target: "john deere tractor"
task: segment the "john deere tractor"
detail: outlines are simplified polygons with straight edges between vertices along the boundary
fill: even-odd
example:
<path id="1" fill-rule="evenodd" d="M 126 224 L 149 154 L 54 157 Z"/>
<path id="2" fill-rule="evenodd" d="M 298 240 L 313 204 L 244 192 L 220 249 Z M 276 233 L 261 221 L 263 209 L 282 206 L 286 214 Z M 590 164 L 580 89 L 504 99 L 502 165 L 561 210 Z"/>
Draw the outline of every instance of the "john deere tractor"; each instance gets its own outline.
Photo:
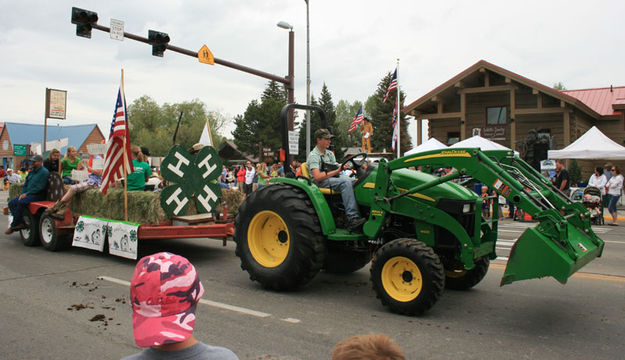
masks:
<path id="1" fill-rule="evenodd" d="M 272 290 L 290 290 L 308 283 L 322 270 L 331 273 L 348 273 L 358 270 L 371 261 L 370 275 L 374 291 L 383 304 L 393 312 L 409 315 L 421 314 L 435 304 L 445 288 L 470 289 L 486 276 L 490 261 L 496 258 L 498 197 L 482 198 L 467 188 L 477 182 L 485 184 L 539 222 L 534 228 L 528 228 L 516 242 L 511 251 L 501 286 L 515 281 L 550 276 L 563 283 L 575 272 L 602 253 L 605 244 L 591 229 L 590 214 L 581 204 L 571 202 L 544 177 L 511 151 L 482 151 L 478 148 L 457 148 L 424 152 L 389 161 L 367 164 L 365 152 L 348 159 L 356 173 L 354 190 L 361 214 L 368 219 L 360 232 L 347 231 L 340 195 L 337 191 L 317 187 L 303 165 L 303 176 L 271 179 L 272 184 L 252 193 L 243 203 L 235 220 L 236 253 L 251 279 Z M 322 109 L 292 103 L 281 111 L 283 139 L 286 138 L 286 114 L 292 108 L 316 110 L 325 119 Z M 482 201 L 493 201 L 493 219 L 486 219 L 481 216 Z M 436 169 L 452 166 L 456 171 L 441 177 L 433 175 Z M 284 158 L 288 160 L 288 147 L 283 140 Z"/>

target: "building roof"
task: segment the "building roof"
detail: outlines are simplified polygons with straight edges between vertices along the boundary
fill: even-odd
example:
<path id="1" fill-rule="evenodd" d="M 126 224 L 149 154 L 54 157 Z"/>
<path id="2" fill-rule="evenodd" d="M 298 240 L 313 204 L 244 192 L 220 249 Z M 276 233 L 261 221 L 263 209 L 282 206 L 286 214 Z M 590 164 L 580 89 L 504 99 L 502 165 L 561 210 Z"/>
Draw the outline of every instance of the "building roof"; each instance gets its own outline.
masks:
<path id="1" fill-rule="evenodd" d="M 89 135 L 98 124 L 87 124 L 83 125 L 71 125 L 67 126 L 53 125 L 47 125 L 46 141 L 51 141 L 66 138 L 68 138 L 68 145 L 78 148 L 83 144 Z M 4 122 L 5 127 L 8 132 L 11 144 L 23 144 L 40 143 L 43 141 L 44 129 L 44 125 L 7 122 Z M 66 147 L 60 149 L 62 153 Z"/>
<path id="2" fill-rule="evenodd" d="M 609 116 L 618 115 L 621 113 L 616 111 L 612 105 L 622 105 L 625 101 L 625 86 L 619 87 L 611 87 L 590 89 L 570 90 L 565 90 L 560 92 L 575 98 L 581 101 L 587 105 L 602 116 Z"/>
<path id="3" fill-rule="evenodd" d="M 461 81 L 465 78 L 481 69 L 486 69 L 515 81 L 529 87 L 537 90 L 577 107 L 594 118 L 599 118 L 599 113 L 577 98 L 570 95 L 547 86 L 495 65 L 484 60 L 481 60 L 455 76 L 405 107 L 404 111 L 408 113 L 429 101 L 434 96 L 439 94 L 450 87 Z"/>

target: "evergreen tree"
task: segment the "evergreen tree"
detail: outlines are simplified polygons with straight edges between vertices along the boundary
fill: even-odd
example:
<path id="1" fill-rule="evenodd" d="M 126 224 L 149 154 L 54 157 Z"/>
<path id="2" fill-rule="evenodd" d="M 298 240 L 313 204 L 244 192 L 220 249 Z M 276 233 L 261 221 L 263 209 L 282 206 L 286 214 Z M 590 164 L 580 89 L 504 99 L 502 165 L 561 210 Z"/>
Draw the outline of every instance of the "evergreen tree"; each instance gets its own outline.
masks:
<path id="1" fill-rule="evenodd" d="M 380 152 L 384 150 L 391 153 L 392 145 L 392 136 L 393 132 L 392 123 L 392 116 L 396 101 L 396 90 L 393 90 L 386 103 L 382 103 L 391 79 L 392 73 L 388 72 L 379 83 L 375 93 L 366 100 L 365 107 L 366 113 L 370 119 L 374 129 L 373 135 L 371 139 L 372 149 L 375 152 Z M 408 122 L 404 113 L 400 111 L 400 151 L 403 152 L 411 148 L 411 142 L 407 132 Z M 405 97 L 405 93 L 400 92 L 400 108 L 403 108 L 403 104 Z"/>
<path id="2" fill-rule="evenodd" d="M 249 103 L 243 115 L 239 115 L 235 117 L 235 123 L 236 127 L 233 132 L 234 142 L 240 150 L 252 154 L 259 155 L 260 148 L 270 148 L 276 152 L 281 146 L 281 136 L 280 111 L 286 105 L 287 97 L 287 92 L 285 88 L 274 81 L 270 81 L 261 95 L 261 101 L 253 100 Z"/>

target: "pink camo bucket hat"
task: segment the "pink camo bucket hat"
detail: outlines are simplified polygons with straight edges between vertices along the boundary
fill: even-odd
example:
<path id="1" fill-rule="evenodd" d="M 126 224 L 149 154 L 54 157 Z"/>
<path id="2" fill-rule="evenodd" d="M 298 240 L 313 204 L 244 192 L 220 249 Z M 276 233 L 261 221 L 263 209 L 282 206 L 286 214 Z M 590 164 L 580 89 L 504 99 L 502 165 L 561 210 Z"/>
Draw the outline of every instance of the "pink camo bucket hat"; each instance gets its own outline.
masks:
<path id="1" fill-rule="evenodd" d="M 162 252 L 144 257 L 137 262 L 130 289 L 133 312 L 133 330 L 136 344 L 141 347 L 147 347 L 179 342 L 186 340 L 192 335 L 195 323 L 195 312 L 196 304 L 204 293 L 204 289 L 192 264 L 184 257 L 166 252 Z"/>

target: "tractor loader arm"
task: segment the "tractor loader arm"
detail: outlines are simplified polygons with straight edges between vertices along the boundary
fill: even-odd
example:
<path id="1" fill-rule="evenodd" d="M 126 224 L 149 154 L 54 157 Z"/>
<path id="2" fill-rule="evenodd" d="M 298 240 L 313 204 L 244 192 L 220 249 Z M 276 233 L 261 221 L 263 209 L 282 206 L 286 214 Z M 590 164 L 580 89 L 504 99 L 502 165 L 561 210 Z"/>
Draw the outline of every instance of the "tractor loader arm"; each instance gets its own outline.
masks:
<path id="1" fill-rule="evenodd" d="M 376 181 L 375 207 L 382 210 L 395 199 L 415 193 L 459 177 L 466 177 L 485 184 L 540 222 L 536 227 L 527 229 L 516 242 L 511 251 L 501 285 L 507 284 L 520 280 L 550 276 L 562 283 L 566 283 L 567 279 L 587 263 L 600 256 L 604 247 L 604 242 L 592 231 L 589 211 L 582 204 L 572 202 L 567 198 L 547 179 L 511 151 L 506 150 L 482 151 L 478 148 L 456 148 L 430 151 L 403 157 L 381 165 Z M 410 167 L 421 167 L 422 171 L 430 173 L 439 168 L 446 167 L 454 167 L 458 172 L 401 192 L 391 191 L 390 173 L 395 170 Z"/>

